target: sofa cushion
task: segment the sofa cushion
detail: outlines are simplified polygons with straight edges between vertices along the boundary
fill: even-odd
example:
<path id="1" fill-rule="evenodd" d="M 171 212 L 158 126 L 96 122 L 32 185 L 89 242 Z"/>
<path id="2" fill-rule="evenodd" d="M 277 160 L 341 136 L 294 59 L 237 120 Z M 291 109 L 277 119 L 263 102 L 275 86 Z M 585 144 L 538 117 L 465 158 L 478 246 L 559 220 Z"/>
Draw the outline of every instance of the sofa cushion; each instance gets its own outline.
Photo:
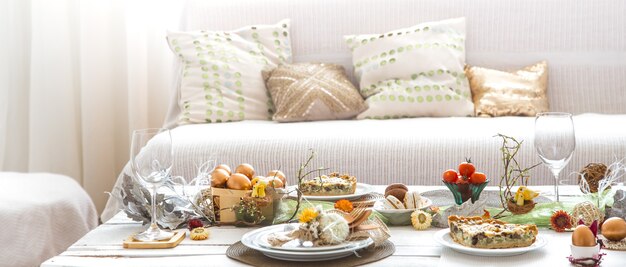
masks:
<path id="1" fill-rule="evenodd" d="M 547 62 L 543 61 L 538 63 L 513 72 L 509 72 L 473 66 L 466 66 L 466 73 L 469 80 L 472 93 L 472 97 L 475 107 L 475 115 L 487 117 L 504 116 L 534 116 L 539 113 L 549 111 L 547 95 L 548 77 L 548 67 Z"/>
<path id="2" fill-rule="evenodd" d="M 359 83 L 360 92 L 366 98 L 369 108 L 358 116 L 359 119 L 369 118 L 382 119 L 425 116 L 473 116 L 473 106 L 467 79 L 464 72 L 465 60 L 465 18 L 459 18 L 433 22 L 422 23 L 411 27 L 395 30 L 381 34 L 352 35 L 344 36 L 352 53 L 354 71 Z"/>
<path id="3" fill-rule="evenodd" d="M 269 120 L 273 111 L 273 104 L 265 88 L 265 84 L 261 75 L 261 70 L 275 68 L 279 63 L 291 62 L 291 49 L 289 27 L 289 20 L 284 20 L 274 25 L 265 25 L 249 26 L 233 31 L 214 31 L 170 32 L 167 36 L 170 47 L 183 65 L 180 77 L 180 94 L 178 102 L 180 112 L 177 116 L 179 124 L 190 123 L 204 123 L 249 120 Z"/>
<path id="4" fill-rule="evenodd" d="M 326 120 L 343 119 L 349 119 L 353 118 L 367 107 L 363 99 L 355 87 L 347 78 L 343 67 L 335 64 L 315 63 L 301 63 L 297 64 L 282 64 L 273 70 L 262 73 L 266 81 L 267 89 L 270 93 L 276 109 L 272 119 L 281 122 Z"/>

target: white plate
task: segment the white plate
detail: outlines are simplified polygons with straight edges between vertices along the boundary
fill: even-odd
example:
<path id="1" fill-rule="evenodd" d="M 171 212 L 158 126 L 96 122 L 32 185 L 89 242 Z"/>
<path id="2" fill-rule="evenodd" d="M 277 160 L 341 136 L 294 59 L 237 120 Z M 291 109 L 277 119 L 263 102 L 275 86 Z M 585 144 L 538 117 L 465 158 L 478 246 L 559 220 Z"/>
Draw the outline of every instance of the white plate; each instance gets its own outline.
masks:
<path id="1" fill-rule="evenodd" d="M 357 183 L 357 187 L 354 194 L 345 195 L 329 196 L 308 196 L 303 194 L 303 198 L 309 200 L 332 201 L 336 201 L 342 199 L 354 200 L 359 198 L 374 191 L 374 187 L 368 184 L 361 183 Z M 297 192 L 294 190 L 288 195 L 292 197 L 297 197 Z"/>
<path id="2" fill-rule="evenodd" d="M 453 241 L 451 236 L 449 235 L 450 229 L 444 229 L 435 233 L 434 237 L 436 241 L 437 241 L 444 246 L 452 249 L 458 252 L 470 255 L 481 256 L 511 256 L 523 254 L 532 251 L 539 249 L 545 246 L 548 242 L 543 237 L 538 235 L 535 241 L 531 246 L 527 247 L 516 248 L 496 249 L 490 249 L 474 248 L 466 247 L 457 243 Z"/>
<path id="3" fill-rule="evenodd" d="M 364 240 L 351 242 L 349 246 L 344 246 L 340 248 L 330 250 L 318 251 L 310 251 L 306 250 L 300 251 L 291 251 L 279 250 L 271 248 L 266 248 L 259 245 L 260 241 L 260 238 L 266 234 L 284 231 L 284 224 L 261 228 L 247 233 L 241 238 L 241 242 L 246 246 L 255 250 L 259 251 L 269 257 L 283 260 L 294 261 L 321 261 L 335 259 L 351 255 L 355 251 L 366 247 L 372 244 L 374 242 L 371 238 Z"/>

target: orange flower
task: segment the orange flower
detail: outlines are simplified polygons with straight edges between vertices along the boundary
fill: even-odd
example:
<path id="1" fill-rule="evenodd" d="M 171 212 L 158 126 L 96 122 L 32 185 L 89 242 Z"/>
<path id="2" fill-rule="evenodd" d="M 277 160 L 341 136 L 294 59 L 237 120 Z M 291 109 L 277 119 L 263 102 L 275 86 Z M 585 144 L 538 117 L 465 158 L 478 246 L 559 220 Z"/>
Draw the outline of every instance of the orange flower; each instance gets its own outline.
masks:
<path id="1" fill-rule="evenodd" d="M 346 199 L 341 199 L 336 202 L 334 206 L 336 210 L 337 209 L 348 213 L 351 212 L 354 208 L 352 202 Z"/>
<path id="2" fill-rule="evenodd" d="M 315 208 L 305 208 L 301 213 L 299 217 L 299 221 L 302 223 L 307 223 L 311 221 L 317 217 L 318 215 L 317 210 L 316 212 Z"/>
<path id="3" fill-rule="evenodd" d="M 569 214 L 566 212 L 562 210 L 558 210 L 551 216 L 550 221 L 552 228 L 557 232 L 563 232 L 568 228 L 572 228 L 571 218 Z"/>

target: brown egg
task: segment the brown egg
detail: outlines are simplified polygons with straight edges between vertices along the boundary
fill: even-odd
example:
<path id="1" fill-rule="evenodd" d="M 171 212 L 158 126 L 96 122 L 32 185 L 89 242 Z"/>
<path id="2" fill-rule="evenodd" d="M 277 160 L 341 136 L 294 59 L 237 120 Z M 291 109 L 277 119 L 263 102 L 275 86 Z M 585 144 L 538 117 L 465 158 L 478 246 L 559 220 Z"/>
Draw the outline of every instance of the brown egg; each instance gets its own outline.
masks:
<path id="1" fill-rule="evenodd" d="M 269 177 L 269 181 L 271 182 L 267 183 L 271 186 L 273 182 L 273 186 L 276 188 L 284 188 L 284 184 L 282 180 L 283 179 L 277 178 L 279 177 L 273 178 Z"/>
<path id="2" fill-rule="evenodd" d="M 286 177 L 284 173 L 282 171 L 278 170 L 273 170 L 268 173 L 267 177 L 273 177 L 280 178 L 282 180 L 283 184 L 286 184 Z"/>
<path id="3" fill-rule="evenodd" d="M 231 169 L 228 165 L 224 164 L 221 164 L 217 166 L 216 165 L 215 170 L 220 169 L 225 170 L 228 174 L 230 176 L 232 174 Z"/>
<path id="4" fill-rule="evenodd" d="M 601 232 L 604 237 L 612 241 L 619 241 L 626 238 L 626 220 L 618 217 L 613 217 L 604 221 L 601 228 Z"/>
<path id="5" fill-rule="evenodd" d="M 245 175 L 238 173 L 234 173 L 236 174 L 231 175 L 228 180 L 227 182 L 227 186 L 229 189 L 240 190 L 248 190 L 252 188 L 251 182 Z"/>
<path id="6" fill-rule="evenodd" d="M 255 172 L 254 168 L 249 164 L 245 163 L 238 166 L 237 167 L 235 171 L 235 173 L 238 173 L 243 174 L 249 178 L 250 180 L 254 176 Z"/>
<path id="7" fill-rule="evenodd" d="M 596 245 L 596 240 L 591 230 L 587 226 L 583 225 L 578 225 L 575 229 L 572 235 L 572 244 L 576 246 L 587 247 L 592 247 Z"/>
<path id="8" fill-rule="evenodd" d="M 223 188 L 230 176 L 225 170 L 221 169 L 216 169 L 212 172 L 211 177 L 211 186 L 214 187 L 218 187 Z"/>

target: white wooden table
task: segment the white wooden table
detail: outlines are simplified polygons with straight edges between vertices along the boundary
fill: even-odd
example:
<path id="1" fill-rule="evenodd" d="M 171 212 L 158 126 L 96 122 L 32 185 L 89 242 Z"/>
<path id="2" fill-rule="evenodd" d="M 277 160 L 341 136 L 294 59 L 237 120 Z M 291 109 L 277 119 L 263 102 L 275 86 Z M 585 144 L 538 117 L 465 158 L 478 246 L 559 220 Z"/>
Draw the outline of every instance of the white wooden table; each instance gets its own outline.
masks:
<path id="1" fill-rule="evenodd" d="M 229 246 L 239 241 L 242 235 L 256 228 L 239 228 L 231 226 L 212 227 L 210 239 L 202 241 L 193 241 L 187 238 L 178 246 L 172 249 L 122 249 L 122 242 L 129 236 L 144 229 L 140 223 L 133 222 L 121 212 L 112 219 L 90 232 L 61 254 L 44 262 L 41 266 L 245 266 L 245 264 L 229 258 L 224 254 Z M 441 247 L 433 238 L 434 233 L 441 229 L 434 228 L 424 231 L 415 231 L 410 225 L 400 227 L 391 227 L 391 241 L 397 246 L 394 255 L 369 265 L 372 266 L 500 266 L 505 262 L 510 266 L 539 266 L 548 263 L 553 266 L 570 266 L 565 257 L 570 254 L 569 247 L 572 233 L 557 233 L 551 230 L 542 229 L 539 234 L 549 239 L 548 245 L 540 251 L 515 257 L 497 258 L 498 259 L 463 255 Z M 626 252 L 608 251 L 602 266 L 626 266 Z M 440 189 L 444 187 L 411 187 L 422 191 Z M 564 195 L 578 190 L 574 187 L 561 188 Z M 378 185 L 377 190 L 382 192 L 385 187 Z"/>

